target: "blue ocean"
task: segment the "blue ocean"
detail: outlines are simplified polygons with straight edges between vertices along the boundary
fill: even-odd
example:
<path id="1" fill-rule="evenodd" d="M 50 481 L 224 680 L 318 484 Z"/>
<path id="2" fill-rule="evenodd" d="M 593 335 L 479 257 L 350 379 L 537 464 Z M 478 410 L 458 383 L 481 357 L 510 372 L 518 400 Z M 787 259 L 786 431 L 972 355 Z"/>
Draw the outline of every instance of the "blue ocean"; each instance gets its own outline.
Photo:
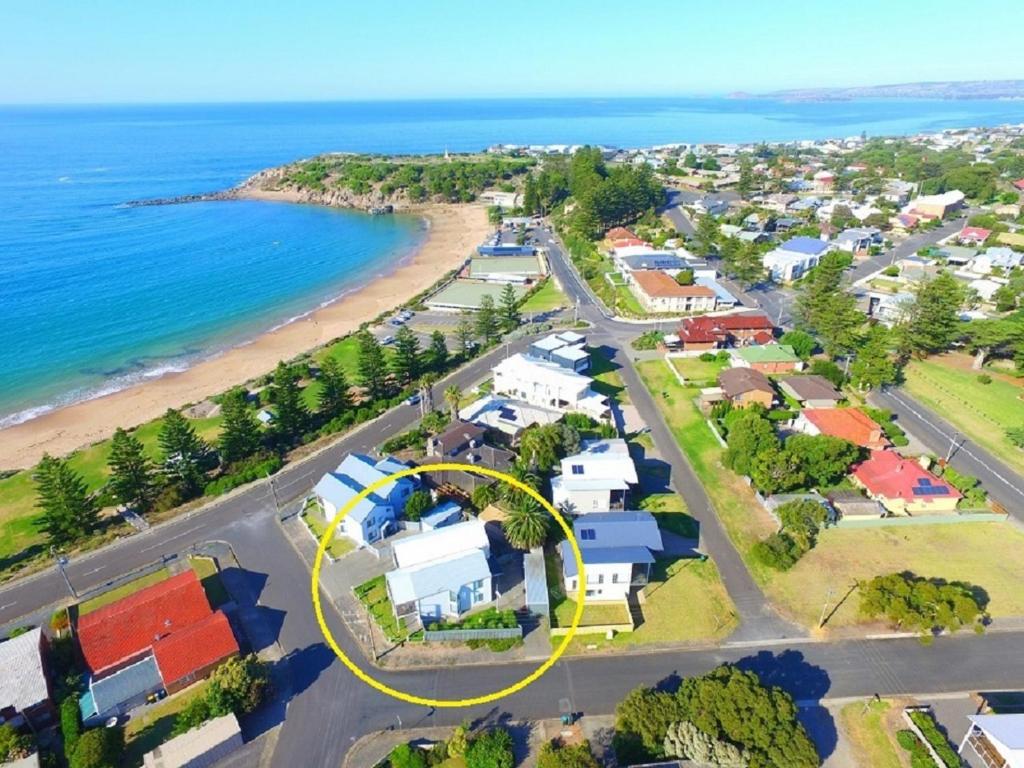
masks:
<path id="1" fill-rule="evenodd" d="M 788 103 L 765 100 L 695 99 L 548 99 L 528 100 L 71 107 L 0 107 L 0 425 L 16 423 L 57 405 L 92 396 L 179 368 L 291 319 L 389 270 L 415 249 L 424 231 L 415 217 L 378 217 L 306 206 L 243 201 L 132 208 L 125 201 L 212 191 L 230 186 L 265 167 L 327 151 L 376 151 L 403 154 L 479 150 L 495 143 L 597 143 L 624 147 L 676 142 L 787 140 L 861 134 L 892 135 L 954 127 L 1024 122 L 1024 101 Z"/>

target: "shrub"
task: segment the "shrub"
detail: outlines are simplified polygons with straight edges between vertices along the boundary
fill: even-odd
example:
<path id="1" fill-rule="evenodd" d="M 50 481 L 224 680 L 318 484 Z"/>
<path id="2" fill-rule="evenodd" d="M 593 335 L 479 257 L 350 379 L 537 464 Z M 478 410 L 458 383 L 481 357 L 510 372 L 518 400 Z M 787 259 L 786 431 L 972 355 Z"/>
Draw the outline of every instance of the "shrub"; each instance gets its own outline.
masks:
<path id="1" fill-rule="evenodd" d="M 1005 430 L 1005 434 L 1008 440 L 1014 445 L 1019 448 L 1024 448 L 1024 426 L 1019 427 L 1012 427 Z"/>
<path id="2" fill-rule="evenodd" d="M 503 728 L 497 727 L 478 736 L 471 741 L 465 753 L 465 760 L 467 768 L 513 768 L 514 763 L 513 742 L 510 733 Z"/>
<path id="3" fill-rule="evenodd" d="M 177 736 L 201 725 L 213 716 L 208 698 L 204 695 L 191 700 L 175 717 L 172 732 L 172 736 Z"/>
<path id="4" fill-rule="evenodd" d="M 894 265 L 890 265 L 885 268 L 882 272 L 882 274 L 888 277 L 899 277 L 900 271 L 898 267 Z"/>
<path id="5" fill-rule="evenodd" d="M 637 350 L 654 350 L 663 339 L 665 335 L 660 331 L 648 331 L 635 339 L 631 342 L 631 346 Z"/>
<path id="6" fill-rule="evenodd" d="M 762 564 L 775 570 L 786 571 L 792 568 L 806 551 L 794 538 L 784 531 L 780 531 L 771 534 L 754 545 L 751 551 L 755 559 Z"/>
<path id="7" fill-rule="evenodd" d="M 417 490 L 412 493 L 407 500 L 404 510 L 404 514 L 407 519 L 411 521 L 419 521 L 424 513 L 428 511 L 433 505 L 433 501 L 429 492 L 425 490 Z"/>
<path id="8" fill-rule="evenodd" d="M 228 466 L 221 477 L 205 485 L 204 494 L 211 496 L 218 496 L 243 485 L 264 478 L 277 472 L 283 466 L 283 460 L 279 455 L 262 453 L 250 457 L 246 459 Z"/>
<path id="9" fill-rule="evenodd" d="M 989 374 L 983 373 L 977 376 L 976 379 L 980 384 L 987 385 L 992 383 L 992 378 Z"/>
<path id="10" fill-rule="evenodd" d="M 698 356 L 698 359 L 703 362 L 714 362 L 717 358 L 716 354 L 709 352 L 705 352 Z"/>
<path id="11" fill-rule="evenodd" d="M 32 749 L 32 738 L 17 731 L 9 724 L 0 725 L 0 759 L 4 764 L 27 757 Z"/>
<path id="12" fill-rule="evenodd" d="M 940 732 L 934 719 L 929 713 L 920 710 L 910 711 L 909 717 L 919 729 L 925 738 L 938 755 L 947 768 L 959 768 L 962 763 L 944 735 Z"/>
<path id="13" fill-rule="evenodd" d="M 124 732 L 120 727 L 110 728 L 103 727 L 89 730 L 82 734 L 76 743 L 69 762 L 69 768 L 118 768 L 124 748 Z"/>
<path id="14" fill-rule="evenodd" d="M 488 506 L 493 503 L 499 498 L 500 492 L 496 484 L 492 484 L 480 486 L 474 489 L 471 497 L 473 505 L 477 510 L 482 511 Z"/>
<path id="15" fill-rule="evenodd" d="M 421 748 L 413 747 L 406 742 L 395 747 L 391 752 L 389 756 L 389 761 L 391 768 L 426 768 L 427 764 L 426 756 Z"/>
<path id="16" fill-rule="evenodd" d="M 62 701 L 60 707 L 60 721 L 61 733 L 63 738 L 65 755 L 69 760 L 74 751 L 77 742 L 81 734 L 82 728 L 78 694 L 71 694 Z"/>

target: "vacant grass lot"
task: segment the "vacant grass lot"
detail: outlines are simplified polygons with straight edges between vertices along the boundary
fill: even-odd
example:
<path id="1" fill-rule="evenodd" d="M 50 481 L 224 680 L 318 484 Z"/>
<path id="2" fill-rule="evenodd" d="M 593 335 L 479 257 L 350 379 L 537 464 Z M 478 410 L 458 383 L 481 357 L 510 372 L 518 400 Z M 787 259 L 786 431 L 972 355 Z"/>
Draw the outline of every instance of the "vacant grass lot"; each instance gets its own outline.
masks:
<path id="1" fill-rule="evenodd" d="M 531 313 L 547 312 L 559 308 L 568 306 L 568 300 L 552 278 L 548 278 L 544 284 L 522 304 L 520 310 L 522 314 L 527 315 Z"/>
<path id="2" fill-rule="evenodd" d="M 0 570 L 32 548 L 41 549 L 45 537 L 39 529 L 40 513 L 36 506 L 36 489 L 31 470 L 24 470 L 0 481 Z M 106 440 L 78 451 L 69 458 L 70 465 L 82 475 L 90 491 L 98 490 L 106 481 L 108 476 L 107 463 L 110 451 L 110 441 Z M 158 435 L 163 422 L 161 418 L 140 426 L 133 433 L 144 445 L 147 455 L 154 460 L 159 460 Z M 191 421 L 200 436 L 209 441 L 214 442 L 219 431 L 220 417 L 204 418 Z"/>
<path id="3" fill-rule="evenodd" d="M 859 701 L 848 704 L 840 711 L 840 725 L 849 742 L 856 759 L 856 764 L 876 768 L 902 768 L 905 764 L 901 757 L 905 753 L 895 741 L 895 730 L 902 724 L 902 720 L 895 720 L 898 714 L 896 705 L 891 700 L 883 699 L 879 701 Z"/>
<path id="4" fill-rule="evenodd" d="M 993 371 L 986 371 L 993 381 L 983 385 L 978 379 L 979 372 L 970 370 L 970 359 L 965 355 L 945 355 L 911 363 L 904 369 L 905 387 L 910 394 L 935 411 L 973 440 L 990 451 L 1015 470 L 1024 471 L 1024 451 L 1012 444 L 1005 436 L 1005 428 L 1024 426 L 1024 383 L 1008 375 Z"/>
<path id="5" fill-rule="evenodd" d="M 870 529 L 831 529 L 823 533 L 817 546 L 789 572 L 770 571 L 751 559 L 751 545 L 775 529 L 775 523 L 761 507 L 746 484 L 720 464 L 724 453 L 692 400 L 697 389 L 680 386 L 662 360 L 639 362 L 638 370 L 665 415 L 676 438 L 701 481 L 729 535 L 758 582 L 781 612 L 808 627 L 816 627 L 830 587 L 832 607 L 846 594 L 857 580 L 906 569 L 922 576 L 967 581 L 986 590 L 990 598 L 989 611 L 995 616 L 1024 615 L 1024 591 L 1018 587 L 1024 577 L 1024 534 L 1004 523 L 976 523 Z M 856 595 L 851 595 L 829 621 L 830 628 L 847 627 L 858 623 Z"/>
<path id="6" fill-rule="evenodd" d="M 866 529 L 831 529 L 823 532 L 817 545 L 788 572 L 774 574 L 764 587 L 768 595 L 782 611 L 806 626 L 816 626 L 830 587 L 833 591 L 829 611 L 849 591 L 856 581 L 887 573 L 909 570 L 920 576 L 968 582 L 985 590 L 990 600 L 988 610 L 995 617 L 1024 616 L 1024 591 L 1020 586 L 1024 581 L 1024 533 L 1007 523 L 977 523 Z M 834 629 L 857 624 L 859 600 L 855 591 L 840 607 L 827 624 Z"/>
<path id="7" fill-rule="evenodd" d="M 697 387 L 714 386 L 718 375 L 724 368 L 728 367 L 728 362 L 716 359 L 711 361 L 704 361 L 698 358 L 668 358 L 674 369 L 690 384 Z"/>

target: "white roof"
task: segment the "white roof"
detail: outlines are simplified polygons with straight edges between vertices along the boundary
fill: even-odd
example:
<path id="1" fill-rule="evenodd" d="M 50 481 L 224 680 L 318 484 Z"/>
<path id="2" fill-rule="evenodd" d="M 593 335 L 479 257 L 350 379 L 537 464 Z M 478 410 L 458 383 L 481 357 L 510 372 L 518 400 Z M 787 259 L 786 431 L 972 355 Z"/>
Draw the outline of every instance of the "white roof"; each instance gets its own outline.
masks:
<path id="1" fill-rule="evenodd" d="M 480 549 L 455 554 L 407 568 L 400 568 L 385 574 L 390 596 L 394 603 L 401 604 L 418 600 L 443 592 L 457 592 L 462 586 L 477 581 L 482 581 L 491 575 L 486 556 Z"/>
<path id="2" fill-rule="evenodd" d="M 557 364 L 531 358 L 521 353 L 517 353 L 502 361 L 493 369 L 495 374 L 523 381 L 542 383 L 560 387 L 574 388 L 581 392 L 589 388 L 590 378 L 569 370 Z"/>
<path id="3" fill-rule="evenodd" d="M 655 253 L 655 249 L 647 245 L 631 245 L 615 248 L 614 250 L 616 257 L 623 258 L 635 255 L 645 255 Z"/>
<path id="4" fill-rule="evenodd" d="M 562 419 L 564 414 L 559 411 L 530 404 L 522 401 L 490 395 L 486 395 L 460 410 L 459 415 L 462 420 L 496 429 L 506 434 L 514 435 L 532 424 L 542 425 L 555 423 Z"/>
<path id="5" fill-rule="evenodd" d="M 1024 768 L 1024 714 L 1003 714 L 1001 715 L 974 715 L 968 717 L 973 725 L 981 729 L 999 752 L 1001 757 L 1008 761 L 1009 768 Z"/>
<path id="6" fill-rule="evenodd" d="M 555 334 L 550 335 L 532 342 L 531 346 L 548 351 L 552 351 L 560 348 L 566 345 L 568 343 Z"/>
<path id="7" fill-rule="evenodd" d="M 635 465 L 630 455 L 626 441 L 620 438 L 586 441 L 582 451 L 575 455 L 564 458 L 561 462 L 561 485 L 568 490 L 580 490 L 606 487 L 614 489 L 621 489 L 627 484 L 636 484 L 638 480 Z M 580 468 L 574 472 L 574 467 Z"/>
<path id="8" fill-rule="evenodd" d="M 938 205 L 942 205 L 946 206 L 956 204 L 963 201 L 965 197 L 964 193 L 958 190 L 951 190 L 940 194 L 923 196 L 918 197 L 912 202 L 915 204 Z"/>
<path id="9" fill-rule="evenodd" d="M 573 345 L 584 343 L 586 339 L 585 336 L 569 329 L 568 331 L 564 331 L 558 334 L 558 337 L 568 344 Z"/>
<path id="10" fill-rule="evenodd" d="M 50 698 L 49 691 L 40 653 L 41 629 L 35 628 L 17 637 L 0 642 L 0 710 L 12 706 L 16 712 L 20 712 Z"/>
<path id="11" fill-rule="evenodd" d="M 211 765 L 242 745 L 241 731 L 236 717 L 233 712 L 213 719 L 166 742 L 144 756 L 144 768 L 178 768 L 182 766 Z"/>
<path id="12" fill-rule="evenodd" d="M 471 520 L 420 534 L 396 541 L 392 545 L 395 561 L 399 568 L 408 568 L 452 555 L 474 550 L 483 550 L 489 546 L 484 522 L 477 520 Z"/>

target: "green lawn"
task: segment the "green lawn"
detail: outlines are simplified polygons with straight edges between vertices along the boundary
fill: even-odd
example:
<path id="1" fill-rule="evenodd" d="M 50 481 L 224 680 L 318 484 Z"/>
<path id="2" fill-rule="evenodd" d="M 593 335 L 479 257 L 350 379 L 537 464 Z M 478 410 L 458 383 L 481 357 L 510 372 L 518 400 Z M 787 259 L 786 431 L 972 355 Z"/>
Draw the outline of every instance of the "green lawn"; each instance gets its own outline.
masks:
<path id="1" fill-rule="evenodd" d="M 684 500 L 677 494 L 669 492 L 649 494 L 640 498 L 635 505 L 637 509 L 650 512 L 656 519 L 660 528 L 686 538 L 697 538 L 699 534 L 699 524 L 688 514 Z"/>
<path id="2" fill-rule="evenodd" d="M 83 616 L 109 604 L 128 596 L 145 588 L 169 578 L 171 574 L 165 567 L 108 591 L 94 598 L 83 602 L 78 605 L 78 613 L 79 617 Z"/>
<path id="3" fill-rule="evenodd" d="M 1005 428 L 1024 426 L 1024 383 L 1008 375 L 993 371 L 985 371 L 993 379 L 988 385 L 978 381 L 979 372 L 971 370 L 967 355 L 947 355 L 912 362 L 904 369 L 905 387 L 911 395 L 936 412 L 973 440 L 990 451 L 1006 464 L 1019 471 L 1024 471 L 1024 450 L 1016 447 L 1005 436 Z"/>
<path id="4" fill-rule="evenodd" d="M 8 565 L 42 550 L 45 538 L 39 528 L 41 515 L 36 506 L 36 490 L 31 470 L 25 470 L 0 481 L 0 570 L 4 570 Z M 82 475 L 90 491 L 98 490 L 106 481 L 108 476 L 107 464 L 110 450 L 110 441 L 106 440 L 75 452 L 69 458 L 70 466 Z M 137 428 L 133 433 L 143 444 L 147 455 L 154 460 L 159 460 L 158 436 L 163 419 L 156 419 Z M 199 435 L 210 442 L 215 441 L 219 430 L 220 416 L 190 421 Z"/>
<path id="5" fill-rule="evenodd" d="M 840 713 L 840 724 L 853 752 L 856 764 L 878 768 L 901 768 L 904 764 L 901 758 L 903 751 L 895 741 L 895 730 L 890 723 L 903 723 L 896 719 L 895 705 L 891 700 L 883 699 L 879 701 L 858 701 L 845 705 Z"/>
<path id="6" fill-rule="evenodd" d="M 716 359 L 709 361 L 704 361 L 698 358 L 669 358 L 669 362 L 673 367 L 688 383 L 698 387 L 713 386 L 717 380 L 718 375 L 724 368 L 728 367 L 728 361 L 720 361 Z"/>
<path id="7" fill-rule="evenodd" d="M 370 580 L 355 588 L 356 597 L 362 602 L 390 642 L 402 642 L 410 636 L 403 620 L 399 620 L 395 617 L 392 604 L 388 596 L 385 581 L 385 576 L 381 575 Z"/>
<path id="8" fill-rule="evenodd" d="M 612 361 L 600 348 L 591 348 L 591 365 L 586 374 L 594 379 L 593 389 L 599 393 L 622 405 L 631 402 L 619 369 L 621 365 Z"/>
<path id="9" fill-rule="evenodd" d="M 591 602 L 585 604 L 580 627 L 581 632 L 585 627 L 612 624 L 624 624 L 629 622 L 629 614 L 623 602 L 605 602 L 599 603 Z M 576 608 L 576 602 L 570 599 L 564 599 L 552 608 L 553 614 L 553 626 L 560 627 L 567 627 L 571 625 Z"/>
<path id="10" fill-rule="evenodd" d="M 347 554 L 355 549 L 355 542 L 343 535 L 339 535 L 336 528 L 335 534 L 327 549 L 331 556 L 337 559 Z M 307 510 L 300 515 L 318 541 L 322 538 L 328 527 L 316 510 Z"/>
<path id="11" fill-rule="evenodd" d="M 217 565 L 213 558 L 196 556 L 189 558 L 190 566 L 200 580 L 209 603 L 215 609 L 229 602 L 231 598 L 222 582 Z"/>
<path id="12" fill-rule="evenodd" d="M 143 764 L 143 756 L 171 738 L 171 734 L 176 716 L 193 700 L 205 695 L 208 682 L 204 681 L 194 685 L 146 711 L 137 717 L 132 717 L 125 728 L 126 745 L 122 765 L 126 768 L 134 768 Z"/>
<path id="13" fill-rule="evenodd" d="M 569 303 L 565 295 L 558 287 L 553 278 L 548 278 L 545 282 L 537 291 L 527 298 L 520 308 L 521 313 L 525 315 L 532 313 L 547 312 L 559 308 L 567 306 Z"/>

